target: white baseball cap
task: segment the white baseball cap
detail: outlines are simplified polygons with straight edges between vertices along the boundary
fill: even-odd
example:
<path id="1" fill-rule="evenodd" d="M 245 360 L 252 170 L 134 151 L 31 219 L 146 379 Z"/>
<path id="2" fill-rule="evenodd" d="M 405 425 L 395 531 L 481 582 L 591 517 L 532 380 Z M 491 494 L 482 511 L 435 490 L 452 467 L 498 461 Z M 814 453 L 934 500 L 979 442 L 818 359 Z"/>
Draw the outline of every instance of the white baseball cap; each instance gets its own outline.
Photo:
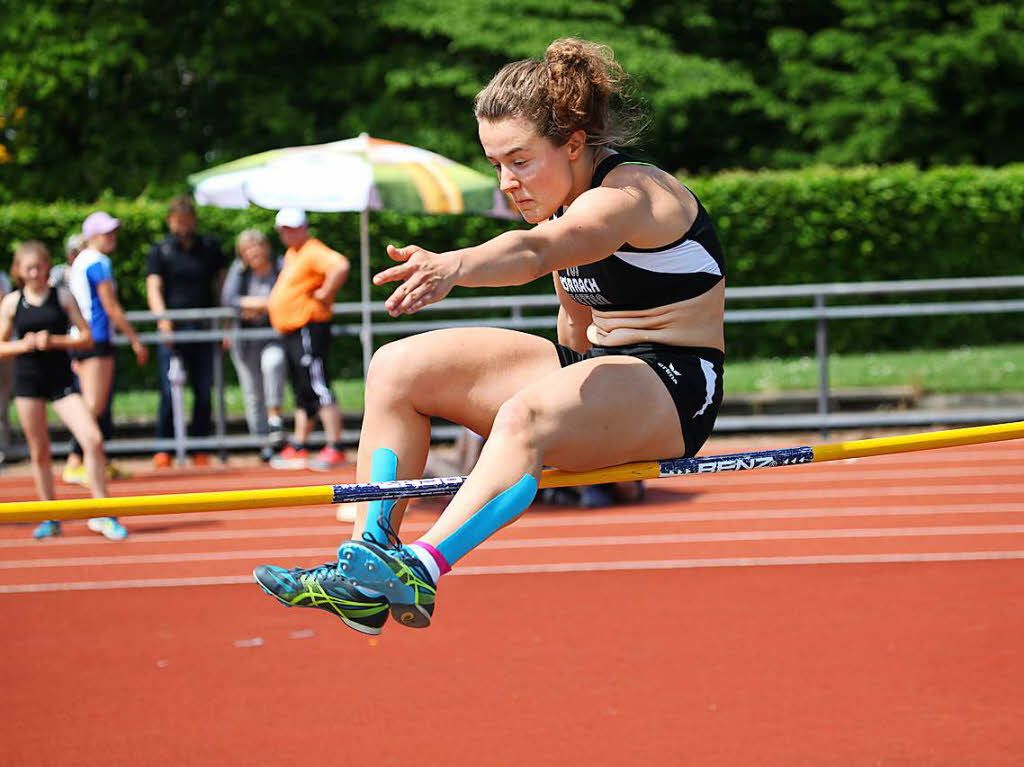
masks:
<path id="1" fill-rule="evenodd" d="M 305 226 L 307 222 L 305 211 L 299 208 L 290 207 L 279 210 L 275 218 L 275 227 L 299 228 Z"/>
<path id="2" fill-rule="evenodd" d="M 98 211 L 87 216 L 82 225 L 82 236 L 87 240 L 93 237 L 107 234 L 116 230 L 121 226 L 121 222 L 103 211 Z"/>

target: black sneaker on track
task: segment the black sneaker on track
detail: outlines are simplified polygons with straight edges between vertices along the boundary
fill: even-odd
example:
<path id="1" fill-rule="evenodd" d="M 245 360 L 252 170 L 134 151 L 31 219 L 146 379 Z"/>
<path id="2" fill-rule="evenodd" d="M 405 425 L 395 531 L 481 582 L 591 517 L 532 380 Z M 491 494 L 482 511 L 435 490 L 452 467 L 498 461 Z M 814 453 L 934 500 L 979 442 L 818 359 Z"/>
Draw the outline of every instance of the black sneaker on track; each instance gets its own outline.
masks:
<path id="1" fill-rule="evenodd" d="M 387 619 L 389 602 L 383 596 L 369 597 L 350 587 L 338 570 L 337 563 L 327 563 L 311 569 L 295 568 L 289 569 L 266 565 L 257 567 L 253 572 L 254 579 L 264 591 L 286 606 L 312 607 L 324 610 L 337 616 L 348 626 L 364 634 L 376 635 L 381 633 L 382 628 Z"/>

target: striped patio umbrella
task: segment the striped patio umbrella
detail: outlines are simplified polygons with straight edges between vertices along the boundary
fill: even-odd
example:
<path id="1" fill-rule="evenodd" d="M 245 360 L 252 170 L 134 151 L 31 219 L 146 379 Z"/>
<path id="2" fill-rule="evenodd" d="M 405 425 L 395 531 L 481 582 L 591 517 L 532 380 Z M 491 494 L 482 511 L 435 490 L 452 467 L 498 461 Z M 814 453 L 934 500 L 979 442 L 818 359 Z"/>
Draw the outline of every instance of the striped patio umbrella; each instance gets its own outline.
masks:
<path id="1" fill-rule="evenodd" d="M 506 218 L 518 218 L 492 177 L 427 150 L 362 134 L 355 138 L 324 144 L 270 150 L 223 164 L 188 177 L 198 203 L 228 208 L 244 208 L 252 204 L 266 208 L 300 207 L 312 212 L 361 212 L 360 276 L 362 303 L 362 340 L 365 373 L 373 350 L 369 303 L 369 260 L 368 211 L 384 209 L 421 214 L 475 214 Z"/>

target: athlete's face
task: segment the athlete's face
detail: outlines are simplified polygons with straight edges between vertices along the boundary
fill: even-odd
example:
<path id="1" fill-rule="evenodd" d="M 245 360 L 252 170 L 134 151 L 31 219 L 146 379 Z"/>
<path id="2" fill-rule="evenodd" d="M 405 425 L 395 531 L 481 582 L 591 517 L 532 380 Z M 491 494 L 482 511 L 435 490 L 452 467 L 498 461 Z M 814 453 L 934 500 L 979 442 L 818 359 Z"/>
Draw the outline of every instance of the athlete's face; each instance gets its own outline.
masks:
<path id="1" fill-rule="evenodd" d="M 116 230 L 95 237 L 91 243 L 96 249 L 105 254 L 110 254 L 116 249 L 117 243 L 117 234 L 118 230 Z"/>
<path id="2" fill-rule="evenodd" d="M 49 259 L 35 253 L 27 253 L 18 258 L 17 270 L 18 275 L 25 286 L 33 290 L 40 290 L 46 285 L 50 270 L 50 264 Z"/>
<path id="3" fill-rule="evenodd" d="M 538 134 L 529 122 L 520 118 L 506 118 L 498 120 L 478 120 L 479 138 L 485 154 L 497 173 L 501 191 L 512 198 L 525 220 L 531 223 L 538 223 L 551 217 L 560 206 L 568 202 L 573 189 L 572 162 L 577 158 L 582 147 L 574 138 L 562 146 L 557 146 L 549 139 Z"/>

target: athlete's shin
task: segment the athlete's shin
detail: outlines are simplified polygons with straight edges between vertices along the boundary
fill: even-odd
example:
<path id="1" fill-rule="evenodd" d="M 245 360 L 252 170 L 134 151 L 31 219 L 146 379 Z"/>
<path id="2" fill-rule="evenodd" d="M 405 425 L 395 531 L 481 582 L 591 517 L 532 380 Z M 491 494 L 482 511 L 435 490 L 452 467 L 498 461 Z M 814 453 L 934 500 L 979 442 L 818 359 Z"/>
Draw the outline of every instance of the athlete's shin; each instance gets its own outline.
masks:
<path id="1" fill-rule="evenodd" d="M 369 502 L 363 533 L 367 537 L 373 542 L 387 548 L 390 544 L 389 538 L 395 536 L 391 521 L 391 513 L 395 505 L 396 500 L 386 500 Z M 398 472 L 398 461 L 396 453 L 388 448 L 381 447 L 375 450 L 371 457 L 371 474 L 370 478 L 372 482 L 384 482 L 396 480 Z"/>
<path id="2" fill-rule="evenodd" d="M 469 552 L 500 529 L 514 520 L 529 507 L 537 493 L 538 483 L 534 476 L 526 474 L 518 482 L 495 497 L 470 516 L 451 533 L 435 544 L 424 541 L 418 541 L 411 545 L 418 546 L 434 560 L 442 574 Z"/>

